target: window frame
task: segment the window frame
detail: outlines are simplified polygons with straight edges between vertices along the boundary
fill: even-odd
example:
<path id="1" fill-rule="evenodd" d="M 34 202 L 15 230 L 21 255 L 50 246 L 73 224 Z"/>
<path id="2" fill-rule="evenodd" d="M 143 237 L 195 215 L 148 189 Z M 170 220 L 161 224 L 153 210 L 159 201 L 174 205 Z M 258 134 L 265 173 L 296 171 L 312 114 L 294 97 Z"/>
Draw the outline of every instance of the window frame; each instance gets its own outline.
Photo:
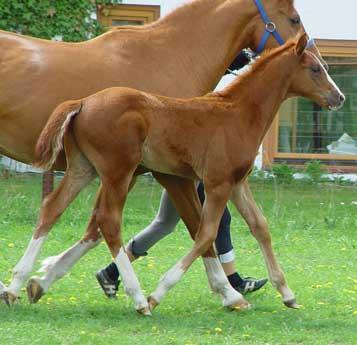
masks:
<path id="1" fill-rule="evenodd" d="M 142 5 L 120 4 L 116 4 L 114 5 L 105 5 L 97 6 L 97 17 L 98 21 L 102 23 L 106 28 L 117 27 L 112 25 L 113 20 L 134 21 L 141 21 L 143 25 L 148 24 L 155 21 L 160 18 L 161 10 L 160 5 Z"/>

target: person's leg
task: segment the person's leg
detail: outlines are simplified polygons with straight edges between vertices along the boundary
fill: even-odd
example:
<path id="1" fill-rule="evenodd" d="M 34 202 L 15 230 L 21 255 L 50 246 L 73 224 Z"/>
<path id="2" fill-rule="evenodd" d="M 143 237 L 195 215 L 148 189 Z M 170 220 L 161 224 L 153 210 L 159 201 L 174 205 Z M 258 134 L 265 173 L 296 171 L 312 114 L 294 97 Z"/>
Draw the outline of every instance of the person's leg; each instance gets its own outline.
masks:
<path id="1" fill-rule="evenodd" d="M 135 260 L 138 257 L 147 255 L 147 251 L 164 237 L 173 232 L 180 218 L 167 192 L 164 189 L 162 195 L 158 212 L 151 224 L 134 237 L 126 246 L 126 251 L 131 262 Z M 105 268 L 97 272 L 96 277 L 103 290 L 107 297 L 115 297 L 118 289 L 119 281 L 119 272 L 115 263 L 113 262 Z"/>
<path id="2" fill-rule="evenodd" d="M 233 287 L 241 293 L 246 293 L 256 291 L 266 284 L 267 279 L 242 278 L 237 271 L 235 267 L 235 256 L 231 238 L 230 228 L 231 222 L 231 216 L 227 207 L 226 207 L 220 222 L 216 240 L 215 239 L 215 244 L 219 260 L 230 283 Z M 200 183 L 197 190 L 202 205 L 205 199 L 204 187 L 202 183 Z"/>

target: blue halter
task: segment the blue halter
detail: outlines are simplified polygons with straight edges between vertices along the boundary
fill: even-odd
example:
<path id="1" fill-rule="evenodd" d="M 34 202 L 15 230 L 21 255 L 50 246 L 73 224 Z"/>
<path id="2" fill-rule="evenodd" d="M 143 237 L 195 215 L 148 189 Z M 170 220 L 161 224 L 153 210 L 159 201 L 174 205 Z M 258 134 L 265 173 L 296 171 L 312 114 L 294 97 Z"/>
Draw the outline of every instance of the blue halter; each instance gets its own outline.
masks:
<path id="1" fill-rule="evenodd" d="M 276 25 L 274 22 L 272 22 L 267 14 L 263 5 L 260 0 L 254 0 L 256 6 L 265 25 L 265 31 L 256 51 L 255 50 L 255 55 L 258 55 L 262 53 L 265 48 L 267 42 L 270 37 L 271 34 L 281 46 L 285 43 L 283 39 L 277 30 Z M 314 41 L 311 37 L 308 42 L 307 47 L 308 48 L 312 47 L 314 45 Z"/>

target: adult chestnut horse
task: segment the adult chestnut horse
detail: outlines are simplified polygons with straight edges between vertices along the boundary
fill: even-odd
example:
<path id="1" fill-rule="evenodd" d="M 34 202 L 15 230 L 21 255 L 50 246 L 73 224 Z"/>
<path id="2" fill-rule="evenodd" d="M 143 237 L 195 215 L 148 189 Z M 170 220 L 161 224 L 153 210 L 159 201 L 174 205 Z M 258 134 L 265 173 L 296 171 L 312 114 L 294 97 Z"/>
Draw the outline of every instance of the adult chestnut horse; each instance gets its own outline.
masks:
<path id="1" fill-rule="evenodd" d="M 168 96 L 187 97 L 202 95 L 212 90 L 230 63 L 242 48 L 248 47 L 258 50 L 263 35 L 267 48 L 278 44 L 275 38 L 269 36 L 268 30 L 272 31 L 272 25 L 266 25 L 256 5 L 261 3 L 283 39 L 291 38 L 303 27 L 292 0 L 197 0 L 182 7 L 155 23 L 141 27 L 126 27 L 113 30 L 90 41 L 77 44 L 47 41 L 0 31 L 0 153 L 27 163 L 33 162 L 35 143 L 50 114 L 56 105 L 68 99 L 79 99 L 110 86 L 127 86 Z M 197 194 L 191 190 L 191 184 L 174 177 L 156 174 L 159 181 L 168 191 L 184 221 L 190 229 L 197 225 L 190 220 L 197 218 L 199 210 L 195 209 L 191 201 Z M 22 260 L 15 266 L 13 280 L 7 290 L 0 283 L 0 293 L 5 291 L 4 297 L 7 302 L 12 303 L 19 294 L 20 288 L 33 266 L 36 254 L 29 248 Z M 267 226 L 261 212 L 254 202 L 247 183 L 241 185 L 242 203 L 240 211 L 253 232 L 264 231 Z M 92 238 L 85 238 L 68 251 L 58 256 L 58 260 L 65 258 L 69 266 L 98 242 Z M 267 249 L 272 263 L 269 273 L 272 283 L 278 287 L 282 294 L 288 288 L 283 273 L 275 259 L 272 249 Z M 56 270 L 56 262 L 51 260 L 51 269 L 42 282 L 41 290 L 47 291 L 50 285 L 63 274 L 63 262 L 59 260 L 60 268 Z M 63 157 L 57 161 L 54 168 L 62 171 L 66 167 Z M 312 51 L 319 54 L 314 45 Z"/>
<path id="2" fill-rule="evenodd" d="M 189 99 L 167 98 L 128 88 L 110 88 L 78 101 L 69 101 L 59 105 L 50 118 L 39 139 L 37 153 L 40 167 L 49 167 L 54 163 L 64 141 L 68 167 L 63 180 L 57 190 L 48 198 L 41 210 L 39 223 L 52 225 L 55 219 L 53 212 L 55 208 L 64 210 L 69 203 L 65 196 L 83 188 L 85 184 L 81 180 L 84 173 L 94 178 L 96 170 L 102 181 L 101 191 L 97 200 L 93 217 L 98 224 L 121 273 L 125 290 L 134 301 L 136 310 L 146 315 L 160 302 L 169 289 L 179 281 L 195 259 L 207 252 L 216 238 L 218 226 L 224 209 L 229 199 L 238 206 L 241 198 L 239 186 L 247 177 L 253 166 L 257 151 L 282 102 L 291 96 L 306 96 L 323 107 L 333 109 L 341 106 L 346 99 L 329 76 L 320 61 L 311 53 L 305 52 L 307 37 L 303 34 L 263 56 L 244 76 L 238 78 L 223 91 Z M 123 246 L 120 227 L 123 208 L 132 179 L 139 165 L 144 166 L 151 170 L 204 182 L 206 194 L 199 227 L 192 250 L 164 275 L 154 293 L 149 298 L 150 307 L 140 288 L 140 285 Z M 240 294 L 231 287 L 217 258 L 207 256 L 203 259 L 212 290 L 222 295 L 226 305 L 245 308 L 249 305 Z"/>

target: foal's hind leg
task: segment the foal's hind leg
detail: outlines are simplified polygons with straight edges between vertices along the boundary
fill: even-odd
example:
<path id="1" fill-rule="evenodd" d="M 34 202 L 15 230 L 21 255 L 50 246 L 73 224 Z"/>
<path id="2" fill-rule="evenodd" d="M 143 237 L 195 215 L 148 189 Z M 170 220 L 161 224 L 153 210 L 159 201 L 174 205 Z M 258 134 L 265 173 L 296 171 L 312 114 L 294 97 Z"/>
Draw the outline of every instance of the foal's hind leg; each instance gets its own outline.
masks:
<path id="1" fill-rule="evenodd" d="M 108 176 L 116 176 L 113 178 L 102 176 L 102 182 L 103 186 L 99 202 L 99 207 L 97 215 L 97 222 L 101 230 L 103 236 L 110 250 L 116 264 L 121 274 L 125 292 L 134 300 L 136 310 L 143 315 L 151 315 L 148 303 L 141 290 L 140 284 L 136 276 L 131 263 L 123 245 L 121 233 L 121 223 L 122 213 L 127 194 L 130 181 L 132 176 L 127 174 L 122 174 L 117 171 L 108 172 Z"/>
<path id="2" fill-rule="evenodd" d="M 8 304 L 13 303 L 19 295 L 21 287 L 33 268 L 35 261 L 48 234 L 53 225 L 70 203 L 83 188 L 93 179 L 95 175 L 92 167 L 86 159 L 78 153 L 72 160 L 68 169 L 58 188 L 47 197 L 43 202 L 41 207 L 39 219 L 32 238 L 23 256 L 13 270 L 13 277 L 9 287 L 4 289 L 1 298 Z"/>
<path id="3" fill-rule="evenodd" d="M 271 237 L 266 219 L 257 205 L 251 192 L 247 180 L 234 188 L 232 195 L 232 201 L 235 205 L 240 213 L 247 223 L 251 232 L 258 242 L 264 257 L 269 276 L 273 286 L 277 289 L 282 296 L 285 305 L 292 308 L 298 308 L 294 294 L 287 284 L 284 273 L 277 260 L 273 250 Z"/>
<path id="4" fill-rule="evenodd" d="M 44 277 L 33 276 L 29 281 L 27 287 L 28 298 L 31 303 L 35 303 L 45 294 L 53 283 L 63 277 L 73 266 L 76 262 L 90 250 L 97 246 L 101 241 L 102 237 L 96 221 L 96 215 L 98 211 L 98 201 L 100 194 L 100 188 L 94 208 L 86 232 L 81 240 L 65 251 L 56 256 L 46 258 L 43 262 L 40 271 L 45 273 Z"/>

